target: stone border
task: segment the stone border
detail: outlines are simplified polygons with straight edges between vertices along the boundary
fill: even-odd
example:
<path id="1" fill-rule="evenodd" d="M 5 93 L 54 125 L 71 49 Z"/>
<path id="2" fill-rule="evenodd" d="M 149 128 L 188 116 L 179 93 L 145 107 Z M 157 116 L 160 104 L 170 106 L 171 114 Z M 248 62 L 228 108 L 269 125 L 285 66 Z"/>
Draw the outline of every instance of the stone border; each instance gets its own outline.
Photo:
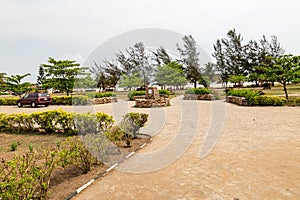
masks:
<path id="1" fill-rule="evenodd" d="M 184 94 L 184 96 L 183 100 L 206 100 L 211 101 L 215 100 L 215 99 L 214 95 L 210 94 L 196 95 L 198 94 Z"/>
<path id="2" fill-rule="evenodd" d="M 104 104 L 117 102 L 117 98 L 115 97 L 103 97 L 101 98 L 94 98 L 89 100 L 89 104 L 94 105 Z"/>
<path id="3" fill-rule="evenodd" d="M 226 102 L 236 104 L 240 106 L 248 106 L 248 100 L 244 97 L 230 96 L 226 96 Z"/>
<path id="4" fill-rule="evenodd" d="M 116 163 L 112 165 L 107 169 L 103 172 L 98 175 L 85 184 L 79 188 L 65 199 L 65 200 L 69 200 L 76 196 L 78 194 L 82 191 L 88 187 L 95 181 L 99 178 L 104 176 L 105 175 L 109 172 L 116 168 L 119 164 L 123 162 L 127 159 L 131 157 L 139 150 L 143 148 L 154 139 L 150 136 L 150 139 L 148 143 L 147 142 L 143 144 L 138 148 L 134 151 L 127 155 L 123 161 L 119 162 Z"/>

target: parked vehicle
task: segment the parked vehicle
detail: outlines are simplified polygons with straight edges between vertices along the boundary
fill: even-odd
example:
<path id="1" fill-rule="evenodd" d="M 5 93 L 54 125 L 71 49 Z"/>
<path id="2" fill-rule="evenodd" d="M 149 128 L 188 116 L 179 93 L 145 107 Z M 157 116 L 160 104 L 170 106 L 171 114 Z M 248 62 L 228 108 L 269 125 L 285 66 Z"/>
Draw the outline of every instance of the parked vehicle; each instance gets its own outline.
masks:
<path id="1" fill-rule="evenodd" d="M 45 93 L 42 93 L 34 92 L 32 93 L 28 93 L 23 96 L 23 97 L 18 100 L 17 99 L 17 103 L 18 107 L 22 107 L 24 105 L 31 105 L 31 107 L 37 107 L 39 105 L 45 105 L 46 107 L 50 105 L 48 104 L 51 104 L 52 100 L 51 96 L 49 94 Z"/>

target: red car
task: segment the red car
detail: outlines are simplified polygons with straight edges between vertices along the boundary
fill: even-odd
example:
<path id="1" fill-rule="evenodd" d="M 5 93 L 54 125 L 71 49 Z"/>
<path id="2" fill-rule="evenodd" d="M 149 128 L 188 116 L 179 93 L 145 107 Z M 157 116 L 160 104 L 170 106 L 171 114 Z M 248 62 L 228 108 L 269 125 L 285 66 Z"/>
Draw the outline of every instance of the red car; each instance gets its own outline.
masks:
<path id="1" fill-rule="evenodd" d="M 34 92 L 32 93 L 28 93 L 24 95 L 21 99 L 17 100 L 17 103 L 18 107 L 22 107 L 24 105 L 31 105 L 31 107 L 37 107 L 39 105 L 45 105 L 46 107 L 50 105 L 48 104 L 51 104 L 52 100 L 51 96 L 49 94 L 45 93 L 42 93 Z"/>

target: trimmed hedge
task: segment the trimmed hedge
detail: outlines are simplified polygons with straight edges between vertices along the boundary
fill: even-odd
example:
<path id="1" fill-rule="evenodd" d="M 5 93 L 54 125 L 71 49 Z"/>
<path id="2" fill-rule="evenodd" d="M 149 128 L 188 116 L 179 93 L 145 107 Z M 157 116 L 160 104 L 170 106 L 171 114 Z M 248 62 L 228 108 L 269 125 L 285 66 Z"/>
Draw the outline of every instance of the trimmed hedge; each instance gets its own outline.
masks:
<path id="1" fill-rule="evenodd" d="M 93 93 L 81 95 L 67 96 L 53 96 L 51 105 L 87 105 L 90 98 L 96 98 L 111 97 L 115 97 L 116 95 L 115 93 L 111 92 L 108 92 L 104 93 Z M 0 98 L 0 106 L 3 105 L 17 105 L 17 102 L 18 98 Z"/>
<path id="2" fill-rule="evenodd" d="M 146 95 L 146 91 L 132 91 L 128 92 L 128 95 L 127 96 L 130 101 L 133 101 L 134 100 L 134 96 L 141 96 Z"/>
<path id="3" fill-rule="evenodd" d="M 17 105 L 17 102 L 18 98 L 0 98 L 0 105 Z"/>
<path id="4" fill-rule="evenodd" d="M 130 101 L 133 101 L 134 100 L 134 96 L 141 96 L 146 95 L 146 91 L 130 91 L 127 96 Z M 158 90 L 160 95 L 163 95 L 161 94 L 169 96 L 170 95 L 170 91 L 166 90 Z"/>
<path id="5" fill-rule="evenodd" d="M 51 105 L 87 105 L 88 103 L 88 101 L 89 97 L 81 95 L 77 95 L 79 96 L 56 96 L 52 97 L 52 101 Z"/>
<path id="6" fill-rule="evenodd" d="M 58 110 L 30 113 L 32 114 L 22 113 L 8 114 L 0 113 L 0 131 L 15 132 L 29 132 L 33 131 L 51 133 L 63 133 L 69 135 L 75 135 L 79 133 L 83 134 L 90 133 L 94 133 L 100 130 L 105 130 L 109 128 L 113 125 L 114 121 L 112 116 L 102 113 L 90 114 L 92 113 L 69 113 L 59 109 Z"/>
<path id="7" fill-rule="evenodd" d="M 255 96 L 249 99 L 248 102 L 250 106 L 281 106 L 285 104 L 286 102 L 286 100 L 282 98 L 274 96 L 266 96 L 263 95 L 259 96 Z"/>
<path id="8" fill-rule="evenodd" d="M 170 92 L 171 91 L 165 90 L 159 90 L 159 94 L 162 95 L 167 95 L 169 98 Z"/>
<path id="9" fill-rule="evenodd" d="M 252 90 L 229 90 L 226 94 L 226 96 L 231 96 L 244 97 L 249 100 L 251 98 L 252 98 L 256 96 L 260 96 L 261 95 L 258 91 Z"/>
<path id="10" fill-rule="evenodd" d="M 116 93 L 110 92 L 106 92 L 104 93 L 96 93 L 94 96 L 94 98 L 98 98 L 109 97 L 116 97 Z"/>
<path id="11" fill-rule="evenodd" d="M 186 90 L 185 93 L 186 94 L 193 94 L 200 95 L 209 94 L 212 92 L 207 88 L 190 88 Z"/>
<path id="12" fill-rule="evenodd" d="M 249 107 L 250 106 L 280 106 L 285 105 L 286 101 L 284 98 L 282 98 L 275 96 L 269 96 L 261 95 L 261 93 L 257 91 L 253 90 L 229 90 L 226 95 L 229 96 L 244 97 L 247 99 Z"/>

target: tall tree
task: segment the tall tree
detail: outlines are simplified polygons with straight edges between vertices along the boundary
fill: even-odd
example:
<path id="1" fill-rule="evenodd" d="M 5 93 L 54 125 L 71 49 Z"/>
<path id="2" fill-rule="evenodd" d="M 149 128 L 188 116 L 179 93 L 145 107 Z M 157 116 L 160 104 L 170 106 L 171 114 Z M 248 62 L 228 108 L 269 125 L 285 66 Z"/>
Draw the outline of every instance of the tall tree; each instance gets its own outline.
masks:
<path id="1" fill-rule="evenodd" d="M 30 76 L 30 74 L 28 72 L 27 74 L 21 75 L 11 75 L 10 77 L 6 77 L 6 81 L 5 90 L 8 90 L 19 95 L 20 98 L 22 94 L 32 89 L 29 87 L 32 85 L 28 82 L 23 82 L 22 84 L 22 79 L 23 79 L 28 76 Z"/>
<path id="2" fill-rule="evenodd" d="M 48 87 L 45 82 L 46 78 L 46 74 L 43 66 L 40 66 L 38 72 L 37 80 L 37 84 L 40 88 L 47 89 L 48 89 Z"/>
<path id="3" fill-rule="evenodd" d="M 129 48 L 125 50 L 125 53 L 121 52 L 117 53 L 116 54 L 117 59 L 121 66 L 123 71 L 125 72 L 127 76 L 130 76 L 136 73 L 138 73 L 141 78 L 143 79 L 144 85 L 148 85 L 149 84 L 153 74 L 153 68 L 150 62 L 150 57 L 147 53 L 144 45 L 141 41 L 137 43 L 133 45 L 135 46 Z"/>
<path id="4" fill-rule="evenodd" d="M 3 72 L 0 72 L 0 91 L 1 91 L 5 88 L 5 84 L 6 80 L 5 81 L 6 77 L 7 74 Z"/>
<path id="5" fill-rule="evenodd" d="M 157 52 L 152 52 L 154 56 L 154 60 L 155 60 L 157 66 L 161 65 L 162 64 L 167 64 L 171 62 L 172 61 L 172 57 L 168 54 L 166 49 L 162 46 L 155 51 Z"/>
<path id="6" fill-rule="evenodd" d="M 276 58 L 269 56 L 266 57 L 267 62 L 263 63 L 259 66 L 256 67 L 261 69 L 260 70 L 264 71 L 265 79 L 265 81 L 275 81 L 281 83 L 283 87 L 285 94 L 287 100 L 288 98 L 287 85 L 290 83 L 296 83 L 300 82 L 300 56 L 286 55 Z M 273 63 L 270 66 L 269 63 Z"/>
<path id="7" fill-rule="evenodd" d="M 182 68 L 182 65 L 174 61 L 167 64 L 160 66 L 157 67 L 156 77 L 155 79 L 160 85 L 165 86 L 183 86 L 187 84 L 187 81 L 181 68 Z"/>
<path id="8" fill-rule="evenodd" d="M 127 74 L 122 75 L 121 79 L 120 80 L 119 86 L 123 88 L 128 88 L 130 90 L 133 88 L 143 86 L 143 79 L 140 78 L 138 73 L 134 73 L 133 75 L 129 76 L 125 75 Z"/>
<path id="9" fill-rule="evenodd" d="M 216 60 L 216 69 L 220 75 L 221 77 L 222 82 L 226 84 L 224 85 L 227 87 L 229 76 L 230 75 L 228 67 L 225 60 L 225 51 L 224 47 L 223 47 L 220 39 L 218 39 L 216 43 L 216 44 L 213 45 L 214 49 L 214 53 L 212 55 Z"/>
<path id="10" fill-rule="evenodd" d="M 104 60 L 104 64 L 97 64 L 95 61 L 93 66 L 90 68 L 90 72 L 94 75 L 95 80 L 97 83 L 97 87 L 98 87 L 102 90 L 103 90 L 107 87 L 116 87 L 117 84 L 120 79 L 123 72 L 118 66 L 117 62 L 114 60 L 110 61 Z"/>
<path id="11" fill-rule="evenodd" d="M 199 60 L 199 56 L 200 54 L 197 49 L 196 44 L 197 46 L 195 39 L 190 35 L 188 36 L 184 36 L 182 39 L 184 44 L 182 49 L 177 43 L 177 50 L 179 51 L 183 65 L 183 68 L 186 75 L 186 79 L 193 83 L 194 87 L 196 88 L 198 82 L 203 83 L 203 78 L 201 74 Z M 204 82 L 204 86 L 208 86 L 205 84 Z"/>
<path id="12" fill-rule="evenodd" d="M 47 86 L 48 86 L 66 93 L 68 95 L 67 96 L 73 91 L 75 82 L 75 78 L 76 78 L 80 75 L 86 75 L 85 70 L 89 68 L 84 67 L 80 67 L 80 64 L 76 63 L 76 61 L 64 60 L 56 60 L 53 58 L 49 57 L 48 62 L 48 64 L 44 64 L 40 65 L 44 68 L 46 74 L 46 78 L 44 82 Z"/>

